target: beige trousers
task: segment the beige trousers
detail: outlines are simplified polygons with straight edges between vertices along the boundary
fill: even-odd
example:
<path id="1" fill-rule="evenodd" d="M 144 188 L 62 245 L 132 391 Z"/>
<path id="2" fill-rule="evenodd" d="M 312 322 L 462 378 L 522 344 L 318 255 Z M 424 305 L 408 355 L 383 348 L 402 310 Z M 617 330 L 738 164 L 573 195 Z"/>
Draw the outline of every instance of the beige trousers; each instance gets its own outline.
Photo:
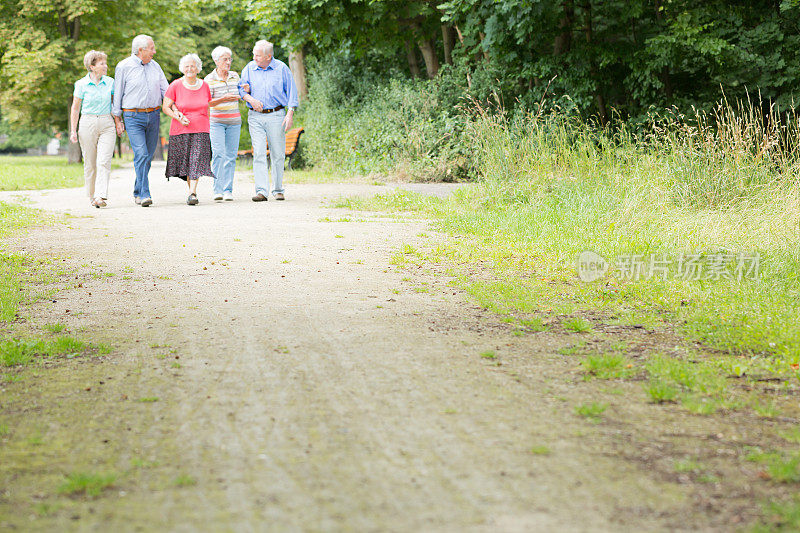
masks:
<path id="1" fill-rule="evenodd" d="M 89 197 L 95 199 L 107 199 L 111 164 L 116 138 L 115 124 L 111 115 L 100 115 L 82 114 L 79 121 L 78 134 L 84 162 L 84 172 L 86 192 Z"/>

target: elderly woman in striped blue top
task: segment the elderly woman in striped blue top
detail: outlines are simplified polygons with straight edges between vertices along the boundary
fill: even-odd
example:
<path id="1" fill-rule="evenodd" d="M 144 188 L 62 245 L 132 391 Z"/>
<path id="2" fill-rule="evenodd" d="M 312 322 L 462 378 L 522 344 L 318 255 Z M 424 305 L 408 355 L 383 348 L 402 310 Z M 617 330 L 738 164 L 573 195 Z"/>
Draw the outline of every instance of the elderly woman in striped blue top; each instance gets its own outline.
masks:
<path id="1" fill-rule="evenodd" d="M 75 82 L 70 117 L 70 142 L 80 142 L 84 164 L 85 187 L 92 206 L 99 208 L 106 206 L 111 163 L 116 139 L 116 129 L 112 114 L 112 98 L 114 91 L 114 80 L 107 75 L 107 55 L 100 51 L 91 50 L 84 56 L 84 64 L 88 71 L 88 75 Z"/>
<path id="2" fill-rule="evenodd" d="M 217 67 L 203 79 L 211 89 L 210 114 L 210 135 L 212 150 L 211 166 L 215 177 L 214 188 L 214 200 L 233 201 L 232 189 L 241 128 L 241 118 L 238 103 L 240 99 L 238 89 L 239 75 L 231 70 L 232 52 L 228 47 L 218 46 L 212 52 L 212 57 Z"/>

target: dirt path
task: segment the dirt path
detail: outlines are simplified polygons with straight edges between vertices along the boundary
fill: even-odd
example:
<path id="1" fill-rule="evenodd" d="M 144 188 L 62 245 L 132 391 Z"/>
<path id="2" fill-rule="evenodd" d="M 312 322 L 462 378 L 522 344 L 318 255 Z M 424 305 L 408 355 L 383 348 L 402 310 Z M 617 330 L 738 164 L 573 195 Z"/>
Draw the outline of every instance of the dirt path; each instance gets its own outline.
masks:
<path id="1" fill-rule="evenodd" d="M 534 342 L 514 336 L 446 285 L 446 279 L 422 272 L 410 282 L 389 263 L 400 244 L 424 241 L 425 222 L 401 222 L 359 213 L 349 222 L 332 222 L 347 213 L 325 207 L 325 199 L 380 190 L 366 185 L 288 185 L 286 202 L 252 203 L 250 186 L 239 176 L 235 203 L 211 203 L 209 183 L 200 184 L 200 206 L 186 207 L 184 183 L 152 178 L 155 206 L 144 210 L 131 202 L 131 169 L 115 171 L 109 209 L 90 210 L 79 189 L 2 195 L 0 201 L 24 195 L 37 207 L 76 215 L 65 225 L 36 230 L 13 244 L 31 254 L 62 257 L 89 280 L 27 310 L 34 323 L 63 322 L 76 336 L 113 346 L 110 356 L 35 370 L 2 391 L 2 414 L 16 436 L 0 449 L 9 461 L 0 470 L 0 526 L 28 529 L 230 531 L 629 531 L 715 528 L 713 518 L 697 515 L 688 487 L 665 481 L 608 449 L 618 431 L 588 423 L 575 415 L 568 382 L 559 377 L 564 365 L 553 361 L 555 339 L 545 334 Z M 110 470 L 120 475 L 114 487 L 98 499 L 73 499 L 54 493 L 65 472 Z M 496 350 L 500 361 L 480 358 L 484 350 Z M 531 453 L 534 446 L 548 447 L 550 454 Z M 430 292 L 414 292 L 421 282 L 429 283 Z"/>

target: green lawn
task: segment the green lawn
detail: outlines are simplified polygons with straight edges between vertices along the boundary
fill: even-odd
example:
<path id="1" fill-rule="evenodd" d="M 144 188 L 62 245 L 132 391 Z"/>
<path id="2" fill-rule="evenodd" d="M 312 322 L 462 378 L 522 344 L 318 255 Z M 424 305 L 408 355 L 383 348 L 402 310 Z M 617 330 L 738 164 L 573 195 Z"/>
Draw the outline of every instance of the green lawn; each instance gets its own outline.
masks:
<path id="1" fill-rule="evenodd" d="M 66 158 L 62 156 L 0 156 L 0 190 L 9 191 L 79 187 L 83 185 L 83 164 L 68 164 Z"/>

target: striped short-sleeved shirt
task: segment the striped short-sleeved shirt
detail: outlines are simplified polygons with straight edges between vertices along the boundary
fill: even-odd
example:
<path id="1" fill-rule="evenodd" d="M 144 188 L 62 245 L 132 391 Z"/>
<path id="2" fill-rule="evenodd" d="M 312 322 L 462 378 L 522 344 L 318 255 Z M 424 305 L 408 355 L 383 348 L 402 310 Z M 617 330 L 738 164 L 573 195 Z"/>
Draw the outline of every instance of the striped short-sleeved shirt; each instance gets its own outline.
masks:
<path id="1" fill-rule="evenodd" d="M 216 69 L 214 69 L 203 79 L 210 87 L 212 100 L 228 95 L 235 95 L 239 96 L 238 86 L 240 79 L 239 75 L 235 71 L 230 71 L 226 80 L 221 79 Z M 210 108 L 211 113 L 210 118 L 211 122 L 230 124 L 237 124 L 241 123 L 241 118 L 238 101 L 232 101 L 230 102 L 224 102 Z"/>

